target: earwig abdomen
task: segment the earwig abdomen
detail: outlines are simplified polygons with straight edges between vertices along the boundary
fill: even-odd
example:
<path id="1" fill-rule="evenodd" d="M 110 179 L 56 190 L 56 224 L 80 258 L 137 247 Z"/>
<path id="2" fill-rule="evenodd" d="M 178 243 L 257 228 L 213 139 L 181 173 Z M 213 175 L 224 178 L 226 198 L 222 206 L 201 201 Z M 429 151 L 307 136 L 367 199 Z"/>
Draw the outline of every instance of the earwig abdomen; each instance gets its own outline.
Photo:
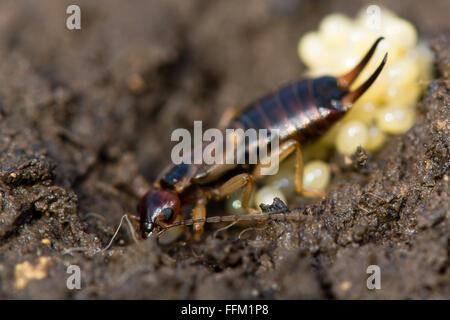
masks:
<path id="1" fill-rule="evenodd" d="M 336 78 L 330 77 L 322 77 L 315 79 L 310 79 L 302 80 L 279 90 L 275 94 L 268 96 L 249 106 L 230 126 L 239 127 L 245 130 L 250 128 L 257 129 L 278 129 L 280 141 L 289 138 L 296 138 L 303 144 L 313 141 L 322 135 L 332 125 L 345 114 L 346 109 L 342 108 L 340 100 L 347 93 L 338 88 Z"/>

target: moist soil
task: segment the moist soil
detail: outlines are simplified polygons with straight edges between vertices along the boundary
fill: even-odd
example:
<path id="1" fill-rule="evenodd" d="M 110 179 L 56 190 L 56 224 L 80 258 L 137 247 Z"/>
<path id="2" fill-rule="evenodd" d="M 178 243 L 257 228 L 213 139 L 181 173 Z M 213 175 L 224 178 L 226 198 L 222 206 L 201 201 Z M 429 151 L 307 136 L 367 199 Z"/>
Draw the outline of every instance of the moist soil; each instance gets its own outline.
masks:
<path id="1" fill-rule="evenodd" d="M 430 43 L 435 54 L 436 79 L 424 84 L 426 91 L 418 106 L 418 121 L 406 134 L 389 138 L 384 148 L 375 155 L 361 149 L 348 159 L 335 154 L 331 158 L 333 177 L 326 199 L 308 199 L 298 196 L 289 202 L 289 209 L 299 217 L 296 222 L 270 222 L 239 235 L 246 227 L 238 226 L 216 233 L 217 226 L 208 226 L 200 242 L 179 241 L 164 247 L 151 240 L 134 243 L 127 227 L 123 227 L 108 250 L 103 250 L 111 239 L 125 211 L 136 213 L 136 190 L 141 192 L 170 161 L 170 134 L 176 128 L 192 129 L 194 120 L 204 120 L 204 127 L 214 127 L 226 107 L 244 105 L 301 76 L 305 70 L 297 55 L 297 41 L 302 34 L 316 28 L 325 15 L 336 11 L 352 15 L 369 3 L 362 1 L 252 0 L 132 1 L 78 1 L 82 11 L 81 30 L 68 30 L 65 25 L 69 1 L 1 1 L 0 9 L 0 298 L 63 299 L 373 299 L 421 299 L 450 298 L 449 231 L 450 44 L 448 40 L 450 3 L 446 0 L 432 2 L 414 1 L 380 2 L 417 26 L 421 38 Z M 368 290 L 366 284 L 369 265 L 379 265 L 381 272 L 381 290 Z M 66 285 L 69 265 L 78 265 L 81 271 L 81 290 L 69 290 Z M 209 215 L 226 214 L 224 203 L 215 203 L 208 211 Z"/>

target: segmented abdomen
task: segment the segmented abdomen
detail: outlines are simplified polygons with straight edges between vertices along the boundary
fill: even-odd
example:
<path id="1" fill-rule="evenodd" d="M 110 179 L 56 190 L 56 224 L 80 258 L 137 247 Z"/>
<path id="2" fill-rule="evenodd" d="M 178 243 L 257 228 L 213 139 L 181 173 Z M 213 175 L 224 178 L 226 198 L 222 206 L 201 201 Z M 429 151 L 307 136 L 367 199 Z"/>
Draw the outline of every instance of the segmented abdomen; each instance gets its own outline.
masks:
<path id="1" fill-rule="evenodd" d="M 313 141 L 319 137 L 340 117 L 341 113 L 334 109 L 326 97 L 322 97 L 315 89 L 314 81 L 318 80 L 307 79 L 295 83 L 281 89 L 274 94 L 266 97 L 248 106 L 245 111 L 230 124 L 230 128 L 242 128 L 244 131 L 250 128 L 257 129 L 279 129 L 280 140 L 284 140 L 290 138 L 295 138 L 304 144 Z"/>

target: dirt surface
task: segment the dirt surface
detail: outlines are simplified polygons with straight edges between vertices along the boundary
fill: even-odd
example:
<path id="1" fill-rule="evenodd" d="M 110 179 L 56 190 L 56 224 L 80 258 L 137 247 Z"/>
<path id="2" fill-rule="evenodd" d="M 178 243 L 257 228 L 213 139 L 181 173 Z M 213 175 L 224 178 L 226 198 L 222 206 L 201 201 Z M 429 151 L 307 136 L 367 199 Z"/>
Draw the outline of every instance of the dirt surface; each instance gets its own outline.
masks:
<path id="1" fill-rule="evenodd" d="M 82 31 L 70 31 L 65 28 L 66 7 L 71 1 L 0 1 L 0 298 L 49 298 L 68 299 L 97 298 L 194 299 L 262 298 L 266 299 L 329 298 L 377 299 L 382 298 L 450 298 L 449 233 L 450 214 L 449 189 L 450 85 L 449 0 L 380 2 L 417 25 L 421 37 L 434 45 L 437 74 L 418 106 L 420 115 L 414 127 L 404 135 L 391 138 L 380 153 L 371 155 L 362 150 L 353 156 L 351 165 L 336 154 L 331 160 L 336 169 L 328 196 L 322 200 L 309 200 L 299 197 L 289 206 L 302 217 L 295 223 L 271 222 L 265 230 L 249 231 L 239 239 L 236 234 L 243 228 L 235 227 L 214 236 L 210 226 L 200 243 L 193 244 L 177 243 L 164 248 L 149 240 L 134 244 L 124 227 L 109 251 L 102 251 L 111 238 L 124 211 L 135 212 L 137 201 L 127 186 L 143 188 L 143 180 L 152 181 L 170 160 L 170 134 L 174 128 L 192 128 L 194 120 L 203 119 L 205 126 L 214 126 L 227 106 L 245 104 L 290 81 L 298 79 L 304 70 L 296 54 L 297 41 L 304 32 L 316 28 L 321 18 L 328 13 L 338 11 L 353 15 L 366 3 L 361 1 L 257 0 L 196 1 L 77 1 L 82 11 Z M 374 264 L 381 267 L 382 290 L 368 290 L 366 267 Z M 77 265 L 81 268 L 82 290 L 67 290 L 68 265 Z M 220 214 L 223 207 L 218 203 L 209 214 Z"/>

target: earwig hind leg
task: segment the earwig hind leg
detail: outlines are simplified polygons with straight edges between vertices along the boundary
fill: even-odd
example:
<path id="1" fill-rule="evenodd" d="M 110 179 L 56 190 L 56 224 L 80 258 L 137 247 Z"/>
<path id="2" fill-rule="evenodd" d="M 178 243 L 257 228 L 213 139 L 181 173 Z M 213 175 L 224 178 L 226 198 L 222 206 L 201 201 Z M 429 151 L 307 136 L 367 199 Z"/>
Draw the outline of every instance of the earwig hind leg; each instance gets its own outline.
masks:
<path id="1" fill-rule="evenodd" d="M 231 107 L 226 108 L 224 112 L 219 120 L 217 127 L 219 130 L 223 130 L 228 126 L 232 119 L 236 117 L 239 113 L 241 109 L 241 108 L 233 106 Z"/>
<path id="2" fill-rule="evenodd" d="M 205 199 L 201 198 L 202 199 L 198 200 L 192 212 L 192 219 L 196 220 L 199 219 L 205 219 L 206 217 L 206 203 Z M 193 224 L 194 233 L 195 233 L 194 237 L 194 241 L 198 242 L 201 238 L 201 236 L 203 232 L 205 222 L 198 222 Z"/>
<path id="3" fill-rule="evenodd" d="M 242 208 L 251 214 L 259 212 L 258 210 L 249 207 L 250 199 L 254 189 L 254 180 L 251 174 L 246 173 L 242 173 L 231 178 L 218 188 L 213 190 L 213 194 L 217 199 L 221 199 L 245 186 L 244 193 L 241 200 Z"/>
<path id="4" fill-rule="evenodd" d="M 302 149 L 300 143 L 296 140 L 292 139 L 286 141 L 282 143 L 277 151 L 278 155 L 277 154 L 269 156 L 272 158 L 277 155 L 279 163 L 280 163 L 293 153 L 295 152 L 295 184 L 297 193 L 307 196 L 316 197 L 324 197 L 327 195 L 322 192 L 311 190 L 303 190 L 303 177 L 304 159 Z M 256 179 L 262 178 L 262 174 L 261 169 L 267 165 L 259 164 L 254 168 L 253 175 Z"/>

